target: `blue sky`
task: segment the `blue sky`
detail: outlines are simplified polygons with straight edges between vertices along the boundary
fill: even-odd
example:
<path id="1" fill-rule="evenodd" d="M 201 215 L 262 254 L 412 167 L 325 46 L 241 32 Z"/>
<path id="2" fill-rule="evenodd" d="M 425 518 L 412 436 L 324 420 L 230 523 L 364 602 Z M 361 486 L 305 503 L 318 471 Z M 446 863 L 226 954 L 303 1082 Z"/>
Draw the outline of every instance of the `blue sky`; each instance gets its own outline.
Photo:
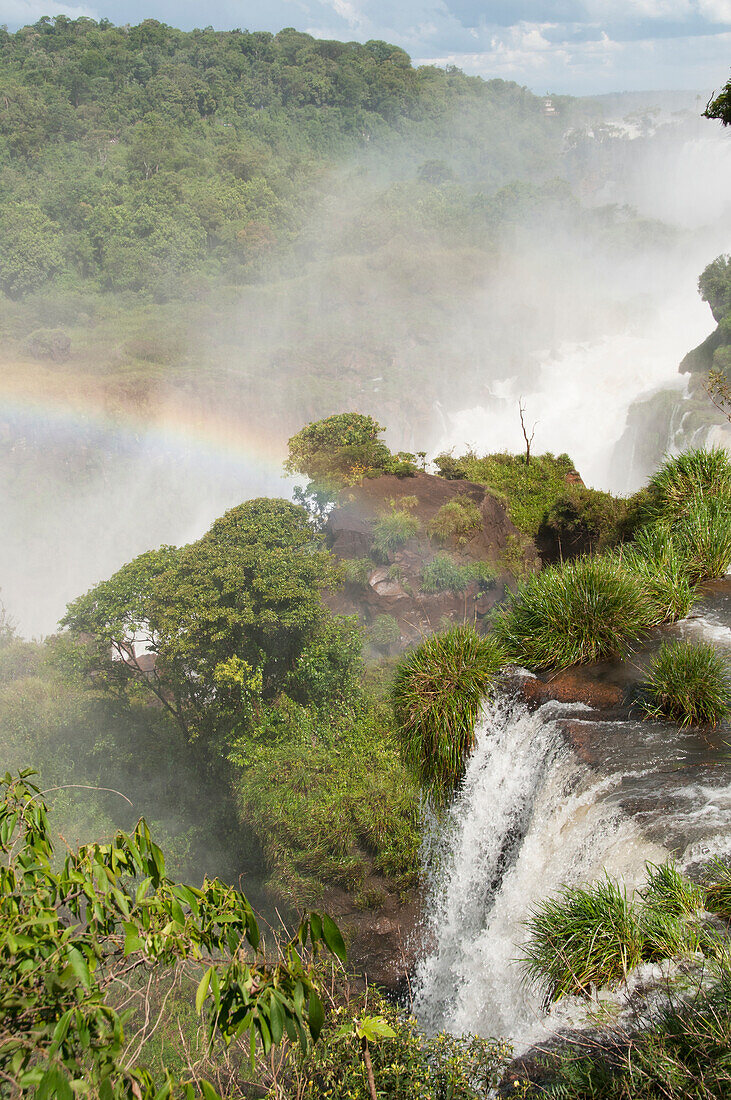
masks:
<path id="1" fill-rule="evenodd" d="M 278 30 L 289 25 L 317 36 L 349 40 L 384 39 L 404 47 L 416 62 L 457 65 L 469 73 L 515 80 L 539 93 L 550 91 L 577 94 L 646 89 L 718 89 L 727 81 L 731 64 L 731 0 L 389 0 L 209 0 L 205 5 L 187 0 L 72 0 L 68 3 L 51 0 L 0 0 L 0 21 L 13 30 L 46 14 L 87 15 L 123 24 L 151 17 L 185 29 L 209 24 L 218 29 Z"/>

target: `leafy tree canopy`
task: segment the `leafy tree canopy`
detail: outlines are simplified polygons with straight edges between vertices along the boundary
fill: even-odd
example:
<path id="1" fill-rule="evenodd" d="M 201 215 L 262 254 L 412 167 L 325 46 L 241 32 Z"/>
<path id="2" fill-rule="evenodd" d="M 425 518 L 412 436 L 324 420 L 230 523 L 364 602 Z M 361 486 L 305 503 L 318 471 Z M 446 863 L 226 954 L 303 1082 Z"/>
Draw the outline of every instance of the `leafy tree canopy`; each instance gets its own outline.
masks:
<path id="1" fill-rule="evenodd" d="M 337 486 L 357 480 L 364 476 L 373 476 L 391 469 L 394 460 L 388 448 L 378 437 L 385 429 L 369 416 L 352 412 L 334 415 L 308 425 L 288 440 L 288 457 L 285 468 L 291 473 L 299 473 L 308 477 L 316 484 Z"/>
<path id="2" fill-rule="evenodd" d="M 724 126 L 731 124 L 731 78 L 718 95 L 710 100 L 704 113 L 705 117 L 720 120 Z"/>
<path id="3" fill-rule="evenodd" d="M 322 601 L 322 590 L 339 583 L 339 570 L 330 553 L 320 547 L 303 509 L 286 501 L 253 500 L 229 511 L 197 542 L 183 548 L 165 547 L 142 555 L 71 604 L 62 624 L 71 630 L 73 660 L 101 686 L 127 696 L 151 692 L 172 713 L 188 737 L 223 738 L 284 689 L 303 702 L 320 702 L 348 687 L 359 659 L 359 640 L 352 620 L 333 617 Z"/>
<path id="4" fill-rule="evenodd" d="M 196 1010 L 203 1015 L 211 1038 L 219 1034 L 225 1041 L 250 1034 L 252 1059 L 258 1039 L 266 1055 L 286 1034 L 307 1049 L 310 1037 L 316 1041 L 325 1018 L 317 983 L 304 951 L 308 941 L 315 952 L 323 945 L 344 961 L 346 951 L 338 928 L 325 914 L 309 913 L 276 961 L 264 958 L 258 925 L 249 901 L 241 892 L 216 880 L 205 880 L 200 889 L 173 883 L 165 874 L 165 858 L 141 819 L 132 834 L 117 833 L 109 844 L 89 844 L 67 854 L 60 868 L 55 856 L 42 792 L 23 774 L 0 779 L 0 1075 L 16 1096 L 32 1091 L 41 1100 L 70 1100 L 80 1095 L 100 1100 L 165 1100 L 173 1095 L 218 1100 L 218 1093 L 206 1082 L 199 1089 L 167 1070 L 164 1082 L 156 1082 L 145 1068 L 130 1062 L 123 1029 L 132 1012 L 114 1007 L 138 980 L 142 989 L 155 968 L 186 964 L 197 982 Z"/>
<path id="5" fill-rule="evenodd" d="M 715 320 L 719 323 L 731 312 L 731 255 L 720 255 L 705 268 L 698 281 L 698 286 L 701 297 L 710 305 Z"/>

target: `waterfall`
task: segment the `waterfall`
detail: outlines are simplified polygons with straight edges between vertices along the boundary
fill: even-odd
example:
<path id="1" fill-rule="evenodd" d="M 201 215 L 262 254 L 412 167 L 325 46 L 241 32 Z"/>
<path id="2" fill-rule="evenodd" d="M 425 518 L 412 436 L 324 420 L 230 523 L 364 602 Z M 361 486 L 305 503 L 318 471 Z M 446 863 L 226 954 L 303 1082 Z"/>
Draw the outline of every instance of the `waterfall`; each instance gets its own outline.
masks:
<path id="1" fill-rule="evenodd" d="M 599 777 L 577 759 L 561 732 L 558 718 L 589 708 L 548 703 L 532 713 L 518 701 L 503 699 L 487 706 L 477 729 L 477 742 L 461 788 L 444 821 L 433 823 L 433 839 L 426 853 L 429 881 L 425 936 L 427 951 L 416 972 L 415 1012 L 427 1030 L 508 1036 L 520 1050 L 542 1036 L 551 1025 L 542 1015 L 539 996 L 524 983 L 517 955 L 525 936 L 523 924 L 532 906 L 564 883 L 591 880 L 606 871 L 632 885 L 643 878 L 645 860 L 662 861 L 668 853 L 644 838 L 634 823 L 609 796 L 618 776 Z"/>

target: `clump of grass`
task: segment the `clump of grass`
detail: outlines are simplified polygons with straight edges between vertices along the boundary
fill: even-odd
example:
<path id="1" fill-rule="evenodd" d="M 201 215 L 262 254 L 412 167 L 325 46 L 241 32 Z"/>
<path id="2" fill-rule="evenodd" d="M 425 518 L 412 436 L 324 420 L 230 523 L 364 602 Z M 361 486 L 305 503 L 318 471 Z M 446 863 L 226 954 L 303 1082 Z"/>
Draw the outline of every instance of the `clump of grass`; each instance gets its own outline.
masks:
<path id="1" fill-rule="evenodd" d="M 495 620 L 495 632 L 511 659 L 532 669 L 564 668 L 572 665 L 610 659 L 627 655 L 631 645 L 651 623 L 653 616 L 652 606 L 641 581 L 614 557 L 581 557 L 534 574 L 521 584 L 504 611 Z"/>
<path id="2" fill-rule="evenodd" d="M 653 526 L 639 530 L 634 542 L 624 545 L 617 553 L 617 557 L 625 568 L 639 578 L 653 608 L 650 625 L 673 622 L 688 615 L 697 599 L 697 590 L 692 578 L 692 572 L 688 554 L 668 532 Z"/>
<path id="3" fill-rule="evenodd" d="M 705 901 L 706 907 L 709 911 L 731 920 L 731 868 L 717 860 L 713 864 L 713 875 L 705 884 Z"/>
<path id="4" fill-rule="evenodd" d="M 487 562 L 468 563 L 460 566 L 448 553 L 441 553 L 423 567 L 420 585 L 422 592 L 430 594 L 451 591 L 455 593 L 463 592 L 473 581 L 477 581 L 482 591 L 495 584 L 496 577 L 495 571 Z"/>
<path id="5" fill-rule="evenodd" d="M 731 679 L 728 664 L 711 643 L 682 641 L 663 644 L 649 666 L 648 677 L 643 683 L 644 698 L 642 704 L 649 717 L 676 722 L 682 726 L 708 724 L 715 726 L 727 716 L 731 707 Z"/>
<path id="6" fill-rule="evenodd" d="M 710 499 L 694 498 L 689 502 L 682 515 L 672 519 L 671 535 L 679 543 L 688 560 L 688 567 L 691 578 L 697 582 L 723 576 L 731 564 L 731 497 L 723 498 L 719 496 Z M 666 519 L 657 525 L 660 530 L 670 527 L 670 523 Z"/>
<path id="7" fill-rule="evenodd" d="M 503 653 L 493 637 L 481 637 L 471 625 L 462 625 L 428 639 L 400 662 L 396 670 L 393 691 L 393 706 L 404 759 L 438 804 L 443 803 L 463 775 L 465 762 L 474 744 L 474 729 L 481 705 L 489 695 L 503 662 Z"/>
<path id="8" fill-rule="evenodd" d="M 400 644 L 401 632 L 397 619 L 390 614 L 384 613 L 376 616 L 369 632 L 370 641 L 375 648 L 384 654 L 389 654 Z"/>
<path id="9" fill-rule="evenodd" d="M 731 499 L 731 462 L 725 449 L 717 447 L 708 449 L 695 449 L 667 460 L 648 482 L 645 509 L 649 521 L 683 519 L 689 503 L 695 499 L 721 498 L 727 502 Z"/>
<path id="10" fill-rule="evenodd" d="M 705 907 L 705 890 L 699 885 L 692 882 L 679 872 L 676 865 L 670 861 L 660 865 L 647 864 L 648 878 L 641 895 L 647 905 L 658 911 L 678 916 L 693 914 Z"/>
<path id="11" fill-rule="evenodd" d="M 523 950 L 523 965 L 529 980 L 544 989 L 547 1002 L 555 1001 L 568 994 L 589 995 L 592 986 L 614 985 L 643 959 L 643 934 L 639 915 L 623 888 L 608 878 L 590 886 L 565 886 L 557 897 L 548 899 L 539 904 L 527 922 L 529 938 Z"/>
<path id="12" fill-rule="evenodd" d="M 343 559 L 342 565 L 345 582 L 354 586 L 362 588 L 366 588 L 369 582 L 370 576 L 373 570 L 373 564 L 370 558 L 357 558 L 353 559 Z"/>
<path id="13" fill-rule="evenodd" d="M 529 981 L 543 989 L 547 1004 L 569 994 L 587 996 L 593 987 L 614 986 L 641 962 L 688 956 L 700 951 L 715 957 L 719 956 L 719 940 L 714 930 L 706 928 L 696 916 L 705 904 L 705 891 L 682 876 L 671 862 L 658 866 L 648 864 L 648 883 L 635 899 L 629 898 L 625 889 L 608 877 L 588 886 L 566 886 L 554 897 L 543 901 L 535 908 L 526 924 L 528 935 L 522 962 Z"/>
<path id="14" fill-rule="evenodd" d="M 421 526 L 418 518 L 405 509 L 394 509 L 389 513 L 385 514 L 375 521 L 374 526 L 373 552 L 378 559 L 384 561 L 388 559 L 389 554 L 398 549 L 419 532 Z"/>
<path id="15" fill-rule="evenodd" d="M 461 546 L 482 527 L 482 516 L 479 507 L 476 502 L 466 495 L 460 495 L 444 504 L 433 517 L 428 526 L 428 533 L 431 538 L 444 543 L 454 538 Z"/>

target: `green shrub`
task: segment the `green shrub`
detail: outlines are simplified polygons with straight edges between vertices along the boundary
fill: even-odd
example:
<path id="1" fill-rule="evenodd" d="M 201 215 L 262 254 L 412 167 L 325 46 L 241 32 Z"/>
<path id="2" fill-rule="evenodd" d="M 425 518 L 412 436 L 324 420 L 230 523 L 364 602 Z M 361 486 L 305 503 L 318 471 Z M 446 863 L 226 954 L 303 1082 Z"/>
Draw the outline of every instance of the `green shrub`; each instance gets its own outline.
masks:
<path id="1" fill-rule="evenodd" d="M 389 614 L 379 614 L 375 619 L 369 631 L 369 637 L 373 646 L 384 654 L 389 654 L 400 644 L 401 634 L 399 624 L 395 617 Z"/>
<path id="2" fill-rule="evenodd" d="M 608 877 L 588 886 L 564 886 L 557 896 L 540 902 L 526 923 L 529 938 L 522 950 L 522 964 L 530 982 L 543 990 L 547 1004 L 569 994 L 589 995 L 593 986 L 614 986 L 642 961 L 652 961 L 691 955 L 700 950 L 715 956 L 719 953 L 719 941 L 713 930 L 705 930 L 699 920 L 691 919 L 704 905 L 704 891 L 683 878 L 672 863 L 659 866 L 648 865 L 648 883 L 637 899 L 629 899 L 625 889 Z"/>
<path id="3" fill-rule="evenodd" d="M 342 561 L 343 575 L 346 583 L 361 588 L 367 588 L 369 582 L 370 576 L 373 571 L 373 564 L 370 558 L 358 558 L 354 559 L 345 559 Z"/>
<path id="4" fill-rule="evenodd" d="M 511 659 L 531 669 L 564 668 L 576 664 L 606 660 L 627 654 L 632 642 L 637 639 L 652 620 L 652 607 L 640 581 L 612 557 L 582 557 L 547 569 L 531 576 L 521 585 L 495 620 L 495 633 Z"/>
<path id="5" fill-rule="evenodd" d="M 532 537 L 537 535 L 546 514 L 560 498 L 566 495 L 569 476 L 577 475 L 571 460 L 566 454 L 556 457 L 549 453 L 533 457 L 527 466 L 524 455 L 496 454 L 480 458 L 470 453 L 456 460 L 464 470 L 469 480 L 486 485 L 505 500 L 511 520 L 522 532 Z"/>
<path id="6" fill-rule="evenodd" d="M 375 520 L 374 527 L 373 554 L 379 560 L 384 561 L 388 559 L 389 554 L 402 546 L 410 539 L 417 535 L 421 526 L 417 517 L 402 509 L 395 509 Z"/>
<path id="7" fill-rule="evenodd" d="M 393 462 L 389 448 L 377 437 L 385 430 L 373 418 L 353 412 L 334 415 L 308 425 L 288 440 L 288 458 L 284 467 L 288 472 L 303 474 L 318 484 L 337 483 L 349 483 L 355 478 L 385 472 Z"/>
<path id="8" fill-rule="evenodd" d="M 623 537 L 627 525 L 630 506 L 626 499 L 581 485 L 572 485 L 548 507 L 540 529 L 540 535 L 554 540 L 562 557 L 585 552 L 591 549 L 604 549 L 615 545 Z"/>
<path id="9" fill-rule="evenodd" d="M 642 685 L 645 696 L 642 704 L 649 717 L 677 722 L 682 726 L 702 724 L 716 725 L 727 716 L 731 707 L 731 677 L 728 664 L 711 643 L 682 641 L 663 644 L 649 665 L 647 678 Z"/>
<path id="10" fill-rule="evenodd" d="M 592 986 L 614 985 L 642 960 L 643 938 L 640 917 L 625 891 L 608 877 L 591 886 L 565 886 L 556 897 L 545 900 L 535 908 L 526 924 L 530 938 L 523 949 L 523 966 L 531 983 L 543 987 L 547 1002 L 555 1001 L 568 994 L 589 995 Z"/>
<path id="11" fill-rule="evenodd" d="M 257 725 L 240 738 L 229 754 L 233 767 L 232 784 L 242 821 L 255 832 L 261 844 L 274 887 L 298 905 L 319 897 L 325 886 L 335 884 L 356 894 L 374 870 L 390 879 L 394 888 L 402 892 L 415 884 L 418 872 L 418 790 L 400 760 L 387 707 L 357 699 L 341 709 L 331 705 L 319 712 L 296 704 L 283 695 L 276 704 L 261 710 Z"/>
<path id="12" fill-rule="evenodd" d="M 456 593 L 463 592 L 474 581 L 478 581 L 481 590 L 485 590 L 494 585 L 496 578 L 496 571 L 487 562 L 468 563 L 460 566 L 448 553 L 441 553 L 423 567 L 421 579 L 421 589 L 423 593 L 431 594 L 449 591 Z"/>
<path id="13" fill-rule="evenodd" d="M 347 1005 L 339 1004 L 329 1014 L 319 1042 L 312 1046 L 304 1061 L 306 1080 L 304 1100 L 371 1100 L 360 1040 L 353 1025 L 357 1022 L 377 1021 L 376 1036 L 368 1045 L 377 1093 L 388 1100 L 480 1100 L 498 1086 L 510 1057 L 510 1048 L 504 1041 L 467 1035 L 459 1037 L 443 1034 L 428 1038 L 419 1032 L 416 1020 L 389 1001 L 371 985 L 366 994 L 350 1000 Z"/>
<path id="14" fill-rule="evenodd" d="M 479 507 L 475 501 L 466 496 L 459 496 L 441 506 L 428 525 L 428 533 L 431 538 L 441 542 L 446 542 L 453 538 L 461 545 L 482 528 L 482 515 Z"/>
<path id="15" fill-rule="evenodd" d="M 463 461 L 456 459 L 450 454 L 443 453 L 435 457 L 434 462 L 437 467 L 438 475 L 447 480 L 466 480 L 468 476 L 466 465 Z"/>
<path id="16" fill-rule="evenodd" d="M 656 526 L 650 526 L 640 529 L 634 541 L 623 546 L 617 553 L 618 559 L 627 570 L 637 576 L 645 590 L 654 609 L 651 620 L 653 625 L 675 621 L 688 615 L 698 597 L 687 552 L 672 534 Z"/>
<path id="17" fill-rule="evenodd" d="M 716 447 L 709 449 L 695 449 L 667 460 L 648 482 L 645 510 L 648 521 L 683 519 L 689 503 L 695 499 L 720 498 L 731 503 L 731 461 L 725 449 Z"/>
<path id="18" fill-rule="evenodd" d="M 436 803 L 442 803 L 462 777 L 465 761 L 474 744 L 474 729 L 481 705 L 490 693 L 503 661 L 502 651 L 493 638 L 479 636 L 473 626 L 463 625 L 429 638 L 398 664 L 394 680 L 393 702 L 398 732 L 406 762 L 432 794 Z"/>

